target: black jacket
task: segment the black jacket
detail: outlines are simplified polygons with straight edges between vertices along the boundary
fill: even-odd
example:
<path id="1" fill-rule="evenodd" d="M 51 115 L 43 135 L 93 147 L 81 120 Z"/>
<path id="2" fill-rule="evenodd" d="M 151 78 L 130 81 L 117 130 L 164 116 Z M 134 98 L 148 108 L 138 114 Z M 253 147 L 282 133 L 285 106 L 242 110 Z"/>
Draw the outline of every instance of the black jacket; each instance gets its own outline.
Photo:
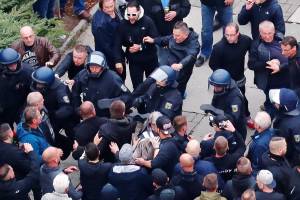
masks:
<path id="1" fill-rule="evenodd" d="M 157 28 L 160 35 L 162 36 L 166 36 L 172 34 L 172 31 L 176 22 L 178 21 L 182 21 L 189 13 L 191 8 L 191 3 L 187 0 L 173 0 L 169 2 L 169 11 L 175 11 L 176 15 L 173 20 L 169 21 L 165 21 L 164 17 L 165 17 L 164 9 L 160 0 L 154 0 L 152 1 L 145 1 L 145 11 L 153 20 Z"/>
<path id="2" fill-rule="evenodd" d="M 28 64 L 18 63 L 18 67 L 22 67 L 18 73 L 8 73 L 6 69 L 1 69 L 0 80 L 0 90 L 2 94 L 0 98 L 0 122 L 2 123 L 6 122 L 12 124 L 14 122 L 18 123 L 19 122 L 23 106 L 26 102 L 27 95 L 30 91 L 31 77 L 32 69 Z"/>
<path id="3" fill-rule="evenodd" d="M 77 66 L 75 65 L 73 59 L 73 51 L 72 51 L 67 54 L 57 67 L 55 71 L 56 75 L 57 73 L 59 77 L 62 77 L 67 71 L 68 73 L 68 78 L 73 80 L 77 73 L 79 73 L 85 67 L 85 63 L 81 64 L 83 65 Z M 86 48 L 89 55 L 93 50 L 88 46 L 86 46 Z"/>
<path id="4" fill-rule="evenodd" d="M 123 117 L 125 118 L 119 119 L 109 119 L 106 123 L 101 126 L 99 131 L 99 135 L 103 138 L 99 145 L 100 155 L 100 157 L 104 159 L 105 162 L 114 162 L 115 158 L 114 154 L 111 153 L 110 148 L 109 146 L 111 142 L 115 142 L 120 148 L 126 143 L 131 143 L 132 135 L 135 131 L 136 123 L 132 118 Z"/>
<path id="5" fill-rule="evenodd" d="M 188 172 L 180 171 L 182 172 L 178 175 L 174 176 L 171 180 L 171 185 L 178 186 L 182 187 L 186 193 L 186 195 L 185 199 L 188 200 L 192 200 L 194 199 L 201 194 L 202 187 L 203 181 L 203 177 L 198 174 L 197 171 L 192 172 Z"/>
<path id="6" fill-rule="evenodd" d="M 107 118 L 103 118 L 96 116 L 89 118 L 82 121 L 74 127 L 74 132 L 75 140 L 78 142 L 79 146 L 84 146 L 91 142 L 93 142 L 93 140 L 99 129 L 101 125 L 107 122 Z"/>
<path id="7" fill-rule="evenodd" d="M 30 172 L 23 179 L 19 180 L 13 179 L 6 181 L 0 181 L 0 199 L 7 200 L 23 200 L 28 199 L 28 194 L 32 188 L 37 183 L 39 176 L 39 162 L 36 155 L 32 150 L 28 155 L 31 163 L 30 166 Z"/>
<path id="8" fill-rule="evenodd" d="M 139 8 L 141 13 L 138 20 L 133 24 L 126 20 L 127 16 L 126 10 L 125 13 L 125 19 L 121 21 L 121 23 L 117 30 L 117 32 L 114 47 L 115 63 L 122 63 L 125 59 L 123 53 L 122 46 L 126 47 L 125 55 L 129 62 L 130 63 L 141 63 L 145 64 L 149 63 L 153 63 L 153 60 L 157 60 L 156 48 L 154 44 L 143 43 L 143 39 L 145 36 L 156 37 L 158 36 L 157 30 L 154 23 L 150 17 L 144 15 L 144 11 L 142 7 Z M 130 53 L 129 48 L 134 44 L 138 44 L 142 47 L 140 51 L 134 53 Z"/>
<path id="9" fill-rule="evenodd" d="M 139 106 L 139 112 L 144 113 L 150 113 L 154 111 L 158 111 L 172 119 L 176 116 L 181 114 L 182 110 L 182 105 L 183 101 L 181 95 L 177 89 L 176 90 L 177 85 L 176 81 L 173 85 L 167 86 L 163 88 L 158 87 L 152 78 L 147 78 L 144 82 L 137 87 L 132 94 L 133 98 L 141 97 L 143 100 L 143 104 Z"/>
<path id="10" fill-rule="evenodd" d="M 242 193 L 247 189 L 251 188 L 254 189 L 256 182 L 255 177 L 254 177 L 251 175 L 244 175 L 236 173 L 232 178 L 233 179 L 226 182 L 228 183 L 226 183 L 222 193 L 222 196 L 226 197 L 229 200 L 233 200 L 241 197 Z"/>
<path id="11" fill-rule="evenodd" d="M 14 144 L 5 143 L 1 141 L 0 142 L 0 163 L 6 163 L 10 165 L 14 170 L 15 175 L 17 180 L 24 178 L 26 175 L 30 170 L 30 160 L 27 154 L 24 153 L 19 147 Z"/>
<path id="12" fill-rule="evenodd" d="M 296 90 L 299 98 L 300 96 L 300 78 L 299 80 L 300 72 L 300 47 L 298 43 L 297 50 L 297 55 L 292 58 L 288 60 L 288 64 L 290 85 L 292 89 Z"/>
<path id="13" fill-rule="evenodd" d="M 290 191 L 291 191 L 289 198 L 291 200 L 299 200 L 300 198 L 300 174 L 298 170 L 296 169 L 298 168 L 294 168 L 291 173 L 291 178 L 289 183 L 290 187 Z"/>
<path id="14" fill-rule="evenodd" d="M 259 37 L 259 24 L 264 21 L 267 20 L 273 22 L 275 27 L 276 34 L 277 36 L 282 38 L 284 36 L 285 32 L 285 23 L 284 21 L 282 9 L 280 5 L 277 0 L 266 0 L 264 3 L 260 4 L 254 4 L 252 8 L 250 10 L 246 10 L 245 5 L 242 8 L 238 16 L 238 21 L 240 25 L 246 25 L 249 21 L 251 24 L 251 28 L 252 38 L 254 39 L 258 39 Z"/>
<path id="15" fill-rule="evenodd" d="M 288 73 L 285 66 L 287 65 L 288 60 L 281 53 L 280 41 L 275 39 L 273 42 L 269 43 L 264 42 L 260 39 L 253 41 L 249 55 L 248 65 L 249 69 L 254 70 L 254 82 L 259 89 L 263 90 L 267 89 L 289 87 Z M 271 74 L 271 70 L 265 68 L 267 66 L 266 62 L 274 59 L 278 59 L 282 67 L 281 71 L 275 74 Z"/>
<path id="16" fill-rule="evenodd" d="M 88 70 L 84 69 L 76 75 L 75 79 L 75 83 L 72 88 L 72 96 L 73 104 L 76 110 L 81 104 L 81 93 L 84 101 L 90 101 L 94 104 L 98 116 L 104 116 L 108 118 L 109 114 L 108 110 L 100 110 L 97 106 L 97 101 L 103 99 L 110 99 L 114 98 L 119 97 L 127 104 L 130 92 L 126 87 L 120 77 L 114 72 L 106 68 L 98 78 L 90 77 Z"/>
<path id="17" fill-rule="evenodd" d="M 281 157 L 273 154 L 269 152 L 265 152 L 262 156 L 262 160 L 263 168 L 268 170 L 271 171 L 276 182 L 276 186 L 275 190 L 284 194 L 287 195 L 290 193 L 289 182 L 289 181 L 291 177 L 291 171 L 292 169 L 289 164 L 285 157 Z"/>
<path id="18" fill-rule="evenodd" d="M 111 163 L 103 163 L 97 162 L 99 163 L 93 163 L 89 162 L 85 159 L 81 159 L 78 161 L 78 165 L 80 172 L 80 182 L 82 186 L 82 190 L 83 194 L 82 199 L 85 200 L 98 200 L 101 195 L 101 191 L 103 187 L 107 182 L 108 184 L 108 175 L 111 169 Z"/>
<path id="19" fill-rule="evenodd" d="M 245 77 L 244 74 L 245 54 L 250 50 L 251 44 L 251 38 L 245 35 L 241 34 L 240 33 L 237 43 L 232 44 L 228 43 L 227 39 L 223 37 L 219 42 L 214 45 L 210 58 L 209 63 L 210 68 L 214 71 L 218 69 L 224 69 L 228 71 L 233 79 L 236 81 L 240 81 L 241 80 Z"/>

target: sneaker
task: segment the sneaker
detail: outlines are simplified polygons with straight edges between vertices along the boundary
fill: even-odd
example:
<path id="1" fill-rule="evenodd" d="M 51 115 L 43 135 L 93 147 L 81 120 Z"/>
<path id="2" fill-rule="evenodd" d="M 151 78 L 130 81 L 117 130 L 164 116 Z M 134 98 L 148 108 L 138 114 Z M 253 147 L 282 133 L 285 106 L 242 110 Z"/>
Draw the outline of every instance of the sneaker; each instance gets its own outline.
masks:
<path id="1" fill-rule="evenodd" d="M 248 117 L 247 120 L 247 124 L 248 128 L 253 130 L 254 128 L 255 130 L 254 120 L 250 117 Z"/>
<path id="2" fill-rule="evenodd" d="M 201 67 L 205 62 L 207 60 L 204 56 L 200 55 L 197 59 L 195 63 L 196 68 L 197 67 Z"/>
<path id="3" fill-rule="evenodd" d="M 89 23 L 91 20 L 91 15 L 88 11 L 84 10 L 77 16 L 81 19 L 84 19 L 88 21 Z"/>

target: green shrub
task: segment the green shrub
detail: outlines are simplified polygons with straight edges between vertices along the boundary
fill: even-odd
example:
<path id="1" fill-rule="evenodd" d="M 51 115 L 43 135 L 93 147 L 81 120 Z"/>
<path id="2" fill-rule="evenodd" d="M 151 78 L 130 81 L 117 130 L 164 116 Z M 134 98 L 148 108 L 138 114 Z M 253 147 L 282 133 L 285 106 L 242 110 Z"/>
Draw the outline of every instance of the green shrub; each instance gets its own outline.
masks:
<path id="1" fill-rule="evenodd" d="M 63 28 L 63 24 L 61 20 L 53 19 L 48 20 L 46 19 L 42 19 L 38 18 L 36 14 L 34 14 L 32 8 L 33 0 L 28 1 L 14 0 L 9 1 L 7 0 L 0 0 L 0 5 L 2 5 L 1 2 L 10 2 L 15 6 L 8 12 L 0 8 L 0 27 L 4 27 L 0 29 L 0 49 L 10 46 L 10 44 L 19 38 L 19 31 L 22 26 L 27 25 L 32 26 L 38 36 L 44 36 L 48 38 L 56 47 L 60 47 L 61 43 L 60 36 L 66 34 Z"/>

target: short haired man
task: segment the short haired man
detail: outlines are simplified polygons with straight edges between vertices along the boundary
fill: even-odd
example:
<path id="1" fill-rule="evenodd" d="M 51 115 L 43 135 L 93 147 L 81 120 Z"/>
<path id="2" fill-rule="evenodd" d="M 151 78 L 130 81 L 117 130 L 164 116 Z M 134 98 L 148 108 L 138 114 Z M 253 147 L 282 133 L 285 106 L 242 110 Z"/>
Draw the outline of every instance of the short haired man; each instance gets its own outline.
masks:
<path id="1" fill-rule="evenodd" d="M 70 83 L 74 83 L 74 78 L 83 68 L 84 70 L 85 63 L 88 56 L 88 54 L 92 52 L 92 50 L 89 46 L 78 44 L 73 48 L 74 49 L 70 52 L 69 52 L 59 64 L 55 70 L 55 73 L 58 77 L 62 77 L 67 71 L 69 80 Z"/>
<path id="2" fill-rule="evenodd" d="M 175 131 L 173 134 L 173 138 L 174 138 L 177 144 L 178 148 L 181 152 L 185 152 L 185 149 L 187 144 L 191 138 L 188 134 L 187 132 L 188 128 L 187 118 L 185 116 L 181 115 L 177 116 L 173 119 L 173 124 Z"/>
<path id="3" fill-rule="evenodd" d="M 276 188 L 276 183 L 271 172 L 268 170 L 260 170 L 257 175 L 256 180 L 259 191 L 256 191 L 255 195 L 257 200 L 272 199 L 280 200 L 284 200 L 286 199 L 284 195 L 280 193 L 274 191 L 275 186 Z"/>
<path id="4" fill-rule="evenodd" d="M 209 199 L 214 198 L 212 199 L 226 200 L 226 198 L 221 196 L 217 191 L 218 187 L 218 185 L 217 174 L 213 173 L 210 173 L 204 177 L 203 184 L 204 189 L 205 187 L 205 191 L 202 191 L 200 196 L 194 199 L 197 200 L 205 199 Z"/>
<path id="5" fill-rule="evenodd" d="M 52 193 L 48 193 L 44 194 L 41 200 L 49 200 L 53 199 L 62 200 L 72 200 L 72 198 L 69 198 L 68 194 L 67 194 L 70 182 L 68 175 L 64 174 L 65 173 L 61 173 L 57 175 L 56 175 L 54 179 L 53 180 L 53 186 L 54 190 Z"/>
<path id="6" fill-rule="evenodd" d="M 252 174 L 252 171 L 251 164 L 250 160 L 245 157 L 241 157 L 237 162 L 236 167 L 238 172 L 234 174 L 232 180 L 227 181 L 227 182 L 223 190 L 222 195 L 228 199 L 233 199 L 240 198 L 245 190 L 249 188 L 254 188 L 256 183 L 255 178 Z"/>
<path id="7" fill-rule="evenodd" d="M 71 173 L 78 170 L 76 166 L 70 166 L 64 169 L 61 169 L 60 164 L 62 154 L 62 150 L 55 147 L 49 147 L 42 153 L 43 164 L 40 169 L 40 185 L 42 190 L 42 194 L 50 193 L 54 190 L 53 183 L 54 178 L 59 174 L 64 172 L 65 173 Z M 80 192 L 75 190 L 75 187 L 71 184 L 69 184 L 68 193 L 69 196 L 74 200 L 80 199 L 82 195 L 82 193 Z"/>
<path id="8" fill-rule="evenodd" d="M 20 35 L 21 39 L 13 43 L 11 47 L 21 54 L 21 61 L 30 64 L 33 68 L 37 68 L 42 66 L 46 66 L 53 67 L 56 65 L 60 58 L 60 56 L 59 52 L 51 43 L 47 38 L 41 37 L 36 36 L 31 26 L 23 26 L 20 30 Z"/>
<path id="9" fill-rule="evenodd" d="M 42 117 L 40 112 L 37 107 L 26 107 L 24 113 L 24 117 L 25 121 L 24 122 L 20 122 L 17 127 L 17 132 L 16 132 L 19 142 L 24 143 L 30 143 L 38 156 L 40 162 L 42 161 L 41 157 L 45 149 L 50 146 L 45 137 L 43 132 L 40 127 L 40 125 L 42 121 Z"/>
<path id="10" fill-rule="evenodd" d="M 190 30 L 185 22 L 179 21 L 174 25 L 173 31 L 173 35 L 161 37 L 154 38 L 148 37 L 148 36 L 144 38 L 144 42 L 149 43 L 154 43 L 158 45 L 163 47 L 168 45 L 168 56 L 160 61 L 160 65 L 167 65 L 172 67 L 178 74 L 177 81 L 179 85 L 177 87 L 183 97 L 186 90 L 187 84 L 193 71 L 193 67 L 200 49 L 200 45 L 198 39 L 198 34 L 192 30 Z"/>
<path id="11" fill-rule="evenodd" d="M 28 194 L 30 191 L 38 181 L 39 167 L 40 162 L 39 162 L 35 153 L 33 150 L 32 146 L 28 143 L 24 143 L 23 145 L 24 151 L 28 156 L 30 161 L 30 170 L 28 174 L 24 177 L 18 180 L 17 180 L 15 175 L 14 170 L 9 164 L 5 163 L 0 163 L 0 198 L 3 199 L 20 199 L 29 200 Z"/>
<path id="12" fill-rule="evenodd" d="M 215 155 L 211 157 L 206 158 L 205 160 L 210 161 L 214 164 L 217 169 L 219 174 L 221 175 L 224 181 L 230 180 L 232 178 L 234 170 L 235 169 L 237 160 L 242 156 L 245 150 L 245 145 L 242 139 L 238 140 L 237 141 L 238 145 L 236 151 L 233 153 L 228 153 L 229 148 L 228 145 L 228 141 L 225 137 L 221 136 L 220 136 L 218 137 L 217 137 L 214 143 Z M 228 123 L 226 129 L 231 130 L 229 131 L 233 133 L 231 134 L 235 134 L 235 129 L 231 123 Z"/>
<path id="13" fill-rule="evenodd" d="M 184 153 L 180 155 L 179 161 L 181 168 L 181 172 L 178 174 L 173 176 L 171 180 L 171 184 L 173 185 L 182 187 L 186 192 L 186 196 L 185 199 L 190 200 L 192 200 L 196 198 L 201 192 L 203 178 L 195 169 L 195 161 L 191 155 L 186 153 Z"/>
<path id="14" fill-rule="evenodd" d="M 298 96 L 299 98 L 300 96 L 300 81 L 298 77 L 299 77 L 300 73 L 299 64 L 300 66 L 300 53 L 299 46 L 295 37 L 291 36 L 285 36 L 281 42 L 281 44 L 282 54 L 286 57 L 288 58 L 288 66 L 290 85 L 291 89 L 295 90 Z"/>
<path id="15" fill-rule="evenodd" d="M 156 123 L 158 131 L 158 134 L 161 140 L 159 146 L 157 145 L 159 144 L 154 145 L 155 150 L 154 155 L 154 159 L 152 160 L 147 160 L 147 161 L 142 158 L 136 158 L 135 162 L 140 165 L 145 166 L 145 167 L 154 169 L 155 168 L 160 168 L 164 170 L 168 175 L 170 177 L 172 176 L 174 167 L 176 164 L 179 157 L 179 151 L 177 147 L 172 138 L 171 134 L 174 130 L 171 123 L 171 120 L 167 117 L 163 115 L 157 119 Z"/>
<path id="16" fill-rule="evenodd" d="M 287 150 L 287 144 L 285 138 L 281 137 L 272 137 L 269 144 L 269 151 L 264 153 L 262 156 L 262 161 L 263 169 L 267 169 L 268 170 L 272 173 L 275 180 L 277 184 L 276 187 L 276 191 L 280 192 L 286 195 L 290 194 L 289 183 L 290 175 L 291 171 L 291 167 L 289 163 L 286 159 L 285 157 Z"/>
<path id="17" fill-rule="evenodd" d="M 269 143 L 273 135 L 275 134 L 273 129 L 271 127 L 271 119 L 270 115 L 266 112 L 262 111 L 257 113 L 254 119 L 255 129 L 256 130 L 252 136 L 251 135 L 252 141 L 250 144 L 247 157 L 251 160 L 252 167 L 254 171 L 255 175 L 261 168 L 262 170 L 262 155 L 269 150 Z"/>
<path id="18" fill-rule="evenodd" d="M 273 118 L 276 112 L 270 102 L 268 97 L 268 93 L 270 89 L 278 88 L 289 87 L 288 72 L 285 67 L 288 61 L 281 53 L 280 40 L 275 37 L 275 27 L 273 23 L 269 21 L 264 21 L 259 24 L 259 28 L 260 38 L 253 41 L 249 55 L 248 65 L 249 69 L 254 70 L 254 82 L 259 89 L 263 90 L 266 96 L 266 100 L 264 103 L 265 110 L 270 114 L 271 118 Z M 282 70 L 278 70 L 282 68 Z"/>
<path id="19" fill-rule="evenodd" d="M 250 50 L 251 44 L 251 38 L 246 35 L 239 33 L 239 26 L 235 23 L 230 23 L 226 25 L 224 32 L 224 37 L 218 42 L 214 46 L 209 60 L 209 64 L 210 68 L 214 71 L 221 68 L 226 70 L 231 74 L 232 79 L 236 81 L 238 87 L 241 91 L 244 96 L 245 115 L 247 119 L 247 125 L 251 128 L 253 128 L 253 121 L 251 118 L 248 106 L 248 101 L 245 95 L 245 88 L 246 78 L 244 74 L 244 69 L 245 59 L 246 53 Z"/>
<path id="20" fill-rule="evenodd" d="M 241 200 L 256 200 L 255 193 L 254 189 L 248 189 L 244 191 L 241 197 Z"/>

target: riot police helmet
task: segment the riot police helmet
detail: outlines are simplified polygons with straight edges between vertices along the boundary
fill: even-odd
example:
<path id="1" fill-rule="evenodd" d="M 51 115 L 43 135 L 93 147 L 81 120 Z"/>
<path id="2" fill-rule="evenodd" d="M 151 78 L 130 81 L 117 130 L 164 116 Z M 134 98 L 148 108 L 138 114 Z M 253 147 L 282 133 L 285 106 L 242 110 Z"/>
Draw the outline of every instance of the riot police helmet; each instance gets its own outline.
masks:
<path id="1" fill-rule="evenodd" d="M 21 65 L 19 62 L 21 57 L 19 53 L 14 49 L 10 48 L 4 48 L 0 53 L 0 64 L 4 67 L 3 71 L 8 74 L 15 74 L 20 72 L 21 70 Z"/>
<path id="2" fill-rule="evenodd" d="M 107 63 L 105 56 L 102 52 L 97 51 L 93 51 L 89 56 L 86 64 L 86 68 L 88 72 L 90 77 L 98 78 L 102 73 L 104 70 L 108 68 Z"/>
<path id="3" fill-rule="evenodd" d="M 290 112 L 295 110 L 299 107 L 298 106 L 299 99 L 295 91 L 286 88 L 283 88 L 279 89 L 271 89 L 269 92 L 269 98 L 271 102 L 271 103 L 276 104 L 277 104 L 277 106 L 275 105 L 275 107 L 281 111 L 286 112 Z"/>
<path id="4" fill-rule="evenodd" d="M 44 92 L 42 91 L 48 88 L 52 85 L 55 80 L 55 75 L 52 69 L 48 67 L 44 66 L 35 70 L 32 74 L 32 90 L 37 91 L 39 91 Z"/>
<path id="5" fill-rule="evenodd" d="M 214 93 L 217 94 L 223 94 L 230 88 L 231 82 L 231 77 L 229 73 L 229 72 L 224 69 L 219 69 L 215 71 L 214 71 L 210 77 L 209 77 L 208 81 L 209 85 L 211 85 L 215 87 L 214 89 Z M 216 87 L 220 88 L 220 91 L 217 91 Z"/>
<path id="6" fill-rule="evenodd" d="M 166 86 L 171 85 L 176 81 L 176 74 L 175 70 L 171 67 L 166 65 L 162 65 L 153 72 L 150 76 L 152 78 L 159 82 L 167 81 L 166 82 Z"/>

